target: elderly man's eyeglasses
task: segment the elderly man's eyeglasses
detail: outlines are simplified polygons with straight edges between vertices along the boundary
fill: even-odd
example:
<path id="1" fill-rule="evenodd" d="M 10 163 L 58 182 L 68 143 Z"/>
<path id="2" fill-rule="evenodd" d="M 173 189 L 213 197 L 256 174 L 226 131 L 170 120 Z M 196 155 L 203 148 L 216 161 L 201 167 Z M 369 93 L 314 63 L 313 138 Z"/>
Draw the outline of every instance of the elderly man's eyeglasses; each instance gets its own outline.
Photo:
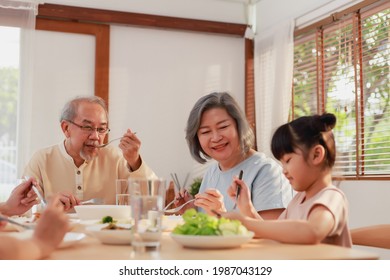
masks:
<path id="1" fill-rule="evenodd" d="M 77 124 L 74 122 L 70 120 L 66 120 L 69 122 L 74 125 L 78 127 L 84 132 L 88 133 L 92 133 L 97 130 L 98 134 L 105 134 L 109 133 L 110 129 L 106 127 L 97 127 L 97 128 L 87 125 L 81 125 Z"/>

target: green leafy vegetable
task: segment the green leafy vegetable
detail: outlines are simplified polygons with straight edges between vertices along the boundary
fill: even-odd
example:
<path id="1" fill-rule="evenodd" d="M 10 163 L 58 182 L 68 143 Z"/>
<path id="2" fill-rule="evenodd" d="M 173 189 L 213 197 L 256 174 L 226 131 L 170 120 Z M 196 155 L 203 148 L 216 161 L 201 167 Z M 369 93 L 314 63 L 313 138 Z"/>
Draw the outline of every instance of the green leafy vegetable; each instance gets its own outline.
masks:
<path id="1" fill-rule="evenodd" d="M 112 217 L 110 216 L 106 216 L 104 217 L 103 217 L 101 221 L 103 224 L 108 223 L 114 223 L 114 221 Z"/>
<path id="2" fill-rule="evenodd" d="M 223 217 L 219 219 L 201 212 L 198 212 L 194 209 L 188 209 L 183 215 L 184 224 L 178 225 L 173 230 L 173 234 L 192 235 L 244 235 L 248 232 L 246 228 L 242 225 L 240 221 L 236 220 L 230 220 Z"/>

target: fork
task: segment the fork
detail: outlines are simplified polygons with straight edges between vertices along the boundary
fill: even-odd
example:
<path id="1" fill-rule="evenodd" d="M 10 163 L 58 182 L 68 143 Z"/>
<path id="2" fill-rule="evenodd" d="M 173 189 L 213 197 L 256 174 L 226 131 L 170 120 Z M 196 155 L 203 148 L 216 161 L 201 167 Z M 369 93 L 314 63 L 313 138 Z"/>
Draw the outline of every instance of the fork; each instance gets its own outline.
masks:
<path id="1" fill-rule="evenodd" d="M 91 204 L 101 204 L 103 203 L 103 199 L 99 198 L 94 198 L 84 201 L 81 202 L 80 205 Z"/>
<path id="2" fill-rule="evenodd" d="M 165 211 L 178 199 L 174 198 L 171 202 L 167 204 L 163 210 Z"/>
<path id="3" fill-rule="evenodd" d="M 179 198 L 174 198 L 171 202 L 167 204 L 163 210 L 165 211 L 173 204 L 175 203 L 173 202 L 183 199 L 183 197 L 177 197 Z"/>
<path id="4" fill-rule="evenodd" d="M 47 202 L 38 189 L 35 185 L 32 185 L 32 188 L 33 190 L 36 194 L 40 200 L 43 206 L 45 207 L 47 206 Z"/>
<path id="5" fill-rule="evenodd" d="M 183 204 L 175 208 L 171 209 L 169 209 L 165 210 L 168 207 L 164 208 L 164 211 L 164 212 L 170 214 L 175 213 L 179 211 L 185 206 L 190 203 L 196 200 L 195 198 L 190 200 L 189 200 Z"/>

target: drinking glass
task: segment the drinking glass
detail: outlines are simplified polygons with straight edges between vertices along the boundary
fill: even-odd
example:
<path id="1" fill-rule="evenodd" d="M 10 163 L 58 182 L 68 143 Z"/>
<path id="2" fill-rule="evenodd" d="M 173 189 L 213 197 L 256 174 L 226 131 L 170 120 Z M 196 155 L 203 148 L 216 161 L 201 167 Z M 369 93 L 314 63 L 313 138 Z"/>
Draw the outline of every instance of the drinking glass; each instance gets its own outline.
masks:
<path id="1" fill-rule="evenodd" d="M 166 180 L 161 178 L 155 179 L 150 179 L 130 178 L 129 183 L 132 218 L 134 223 L 132 229 L 132 246 L 137 251 L 145 250 L 147 248 L 159 248 L 160 244 L 162 228 L 162 220 L 166 189 Z"/>
<path id="2" fill-rule="evenodd" d="M 130 191 L 128 179 L 117 179 L 116 182 L 116 205 L 130 205 Z"/>

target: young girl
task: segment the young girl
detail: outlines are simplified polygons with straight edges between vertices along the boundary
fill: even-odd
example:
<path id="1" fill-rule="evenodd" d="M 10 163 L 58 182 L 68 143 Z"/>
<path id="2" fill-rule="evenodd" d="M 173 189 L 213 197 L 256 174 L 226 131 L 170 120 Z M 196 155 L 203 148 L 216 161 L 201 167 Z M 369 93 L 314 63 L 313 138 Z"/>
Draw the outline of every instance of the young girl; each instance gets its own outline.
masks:
<path id="1" fill-rule="evenodd" d="M 286 209 L 280 216 L 278 220 L 270 221 L 265 221 L 252 206 L 250 197 L 251 195 L 244 181 L 234 178 L 233 182 L 228 191 L 229 196 L 234 200 L 236 195 L 237 186 L 241 186 L 240 196 L 237 202 L 241 213 L 230 212 L 222 215 L 229 218 L 239 219 L 250 230 L 255 232 L 256 237 L 276 240 L 281 242 L 306 244 L 325 243 L 348 247 L 352 245 L 350 234 L 347 224 L 348 213 L 347 200 L 342 191 L 332 185 L 331 170 L 335 162 L 336 151 L 334 137 L 332 131 L 336 122 L 336 117 L 332 114 L 327 113 L 320 115 L 302 117 L 283 125 L 277 129 L 273 136 L 271 146 L 272 152 L 276 159 L 281 161 L 284 173 L 297 193 Z"/>

